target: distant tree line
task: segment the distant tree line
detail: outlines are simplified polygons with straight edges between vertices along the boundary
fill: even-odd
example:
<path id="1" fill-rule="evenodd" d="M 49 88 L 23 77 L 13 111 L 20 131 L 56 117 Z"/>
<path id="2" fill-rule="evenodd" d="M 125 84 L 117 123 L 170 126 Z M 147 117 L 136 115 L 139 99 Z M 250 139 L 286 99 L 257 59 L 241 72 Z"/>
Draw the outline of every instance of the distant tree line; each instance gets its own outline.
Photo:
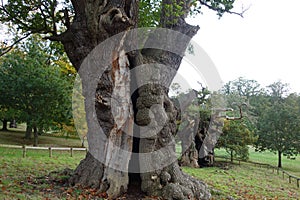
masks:
<path id="1" fill-rule="evenodd" d="M 300 153 L 300 96 L 296 93 L 290 93 L 288 84 L 279 81 L 275 82 L 264 88 L 256 80 L 249 80 L 241 77 L 225 84 L 221 90 L 217 92 L 212 92 L 204 87 L 198 91 L 193 91 L 195 99 L 197 102 L 196 106 L 191 100 L 184 113 L 178 121 L 179 126 L 179 139 L 181 143 L 183 151 L 180 160 L 181 164 L 194 167 L 203 166 L 209 166 L 213 165 L 214 157 L 214 148 L 224 148 L 232 160 L 235 158 L 246 160 L 249 158 L 249 146 L 253 146 L 258 151 L 262 151 L 269 150 L 278 154 L 278 167 L 282 167 L 282 156 L 293 159 Z M 172 89 L 175 91 L 172 99 L 181 99 L 182 102 L 187 102 L 185 98 L 190 95 L 191 91 L 187 92 L 182 92 L 179 85 L 175 84 Z M 232 108 L 233 110 L 227 109 Z"/>

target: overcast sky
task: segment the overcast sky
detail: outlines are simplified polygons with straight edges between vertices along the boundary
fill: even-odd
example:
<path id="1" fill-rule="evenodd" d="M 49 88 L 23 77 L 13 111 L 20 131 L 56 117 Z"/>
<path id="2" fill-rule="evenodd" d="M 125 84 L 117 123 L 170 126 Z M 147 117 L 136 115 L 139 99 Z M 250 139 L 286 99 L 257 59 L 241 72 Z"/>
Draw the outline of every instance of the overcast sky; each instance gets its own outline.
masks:
<path id="1" fill-rule="evenodd" d="M 256 80 L 264 86 L 279 80 L 290 83 L 290 87 L 293 92 L 300 92 L 300 11 L 300 0 L 287 0 L 283 1 L 275 0 L 237 0 L 235 11 L 241 10 L 243 2 L 244 8 L 251 6 L 249 10 L 244 15 L 244 19 L 236 15 L 225 14 L 220 20 L 213 12 L 207 11 L 193 19 L 187 20 L 200 26 L 198 33 L 193 39 L 200 45 L 213 61 L 224 83 L 235 79 L 241 76 L 250 79 Z M 195 73 L 191 72 L 185 67 L 181 67 L 180 72 L 185 78 L 188 73 L 188 79 L 192 79 Z"/>
<path id="2" fill-rule="evenodd" d="M 225 14 L 220 20 L 214 11 L 203 10 L 204 14 L 188 20 L 189 23 L 196 24 L 200 26 L 198 33 L 193 39 L 208 55 L 215 65 L 224 83 L 237 78 L 241 76 L 250 79 L 256 80 L 264 86 L 272 83 L 278 80 L 289 83 L 292 91 L 300 93 L 300 11 L 300 0 L 236 0 L 234 11 L 238 11 L 242 10 L 242 5 L 245 8 L 251 6 L 249 10 L 244 14 L 244 19 L 236 15 Z M 194 85 L 199 78 L 198 73 L 184 66 L 185 62 L 179 71 L 183 78 L 190 82 Z M 207 79 L 204 74 L 201 79 Z"/>

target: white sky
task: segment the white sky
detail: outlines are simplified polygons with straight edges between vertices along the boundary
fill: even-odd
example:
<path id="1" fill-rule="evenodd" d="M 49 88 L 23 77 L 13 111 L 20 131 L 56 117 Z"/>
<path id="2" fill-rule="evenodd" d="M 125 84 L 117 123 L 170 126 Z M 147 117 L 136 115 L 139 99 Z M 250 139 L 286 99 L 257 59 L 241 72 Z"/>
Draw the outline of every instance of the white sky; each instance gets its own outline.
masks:
<path id="1" fill-rule="evenodd" d="M 242 2 L 245 8 L 251 5 L 249 10 L 244 14 L 244 18 L 234 15 L 226 14 L 220 19 L 212 11 L 204 11 L 204 14 L 188 20 L 188 22 L 199 25 L 200 29 L 197 34 L 193 39 L 197 44 L 201 46 L 213 61 L 224 83 L 242 76 L 248 79 L 254 79 L 264 86 L 268 85 L 278 80 L 285 82 L 290 84 L 291 91 L 300 93 L 300 11 L 300 0 L 287 0 L 283 1 L 275 0 L 237 0 L 235 11 L 241 10 Z M 195 73 L 191 71 L 183 64 L 179 71 L 184 77 L 188 77 L 188 82 L 192 84 L 196 83 Z"/>

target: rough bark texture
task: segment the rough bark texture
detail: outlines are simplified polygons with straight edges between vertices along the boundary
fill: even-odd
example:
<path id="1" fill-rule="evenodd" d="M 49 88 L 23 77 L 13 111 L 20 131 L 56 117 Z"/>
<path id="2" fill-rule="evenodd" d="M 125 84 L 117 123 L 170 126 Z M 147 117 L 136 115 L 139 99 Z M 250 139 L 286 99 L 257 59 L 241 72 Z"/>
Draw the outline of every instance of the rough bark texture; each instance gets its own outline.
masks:
<path id="1" fill-rule="evenodd" d="M 198 150 L 196 149 L 195 136 L 196 138 L 195 133 L 197 133 L 198 124 L 194 121 L 187 120 L 188 123 L 186 127 L 181 131 L 178 134 L 181 141 L 181 146 L 182 150 L 181 157 L 179 162 L 181 166 L 182 166 L 195 167 L 193 168 L 199 167 L 198 162 Z"/>
<path id="2" fill-rule="evenodd" d="M 106 70 L 98 80 L 96 91 L 92 91 L 87 84 L 83 83 L 83 94 L 85 98 L 85 108 L 89 111 L 91 106 L 95 106 L 95 113 L 87 112 L 86 116 L 89 130 L 87 135 L 89 146 L 89 152 L 84 160 L 78 166 L 69 182 L 75 184 L 98 188 L 100 192 L 107 192 L 109 199 L 114 199 L 128 190 L 128 185 L 134 185 L 133 181 L 140 181 L 142 191 L 148 195 L 159 196 L 165 199 L 207 199 L 211 196 L 205 184 L 185 174 L 181 171 L 177 162 L 172 162 L 171 164 L 163 165 L 169 158 L 174 159 L 175 152 L 176 116 L 176 110 L 168 95 L 168 89 L 178 69 L 185 51 L 190 39 L 176 38 L 176 46 L 178 54 L 151 48 L 125 54 L 122 42 L 115 46 L 108 46 L 106 51 L 99 55 L 96 60 L 100 61 L 107 57 L 111 57 L 111 63 Z M 73 22 L 65 33 L 59 36 L 52 37 L 53 40 L 58 40 L 62 42 L 69 57 L 74 66 L 78 70 L 86 57 L 96 46 L 111 36 L 136 27 L 138 4 L 136 0 L 113 0 L 109 1 L 103 0 L 92 1 L 78 0 L 71 0 L 76 14 Z M 150 160 L 138 159 L 135 164 L 145 167 L 145 164 L 162 166 L 161 168 L 148 172 L 136 174 L 140 177 L 129 182 L 128 168 L 130 164 L 130 153 L 124 157 L 119 156 L 121 150 L 132 152 L 145 153 L 152 152 L 166 147 L 168 154 L 154 153 Z M 139 88 L 130 99 L 130 85 L 139 80 L 149 78 L 146 73 L 142 71 L 131 75 L 129 69 L 134 69 L 137 65 L 150 64 L 155 69 L 159 64 L 169 66 L 173 71 L 162 67 L 153 81 L 162 81 L 164 86 L 153 84 L 147 84 Z M 167 18 L 162 16 L 161 24 L 165 27 L 172 29 L 190 37 L 194 36 L 199 28 L 187 24 L 181 17 L 171 27 L 166 22 Z M 156 133 L 148 137 L 133 140 L 133 125 L 134 121 L 140 126 L 147 126 L 151 129 L 142 131 L 134 127 L 135 135 Z M 159 38 L 152 38 L 151 33 L 145 44 L 149 46 L 160 41 Z M 84 83 L 96 78 L 91 74 L 85 75 L 81 74 Z M 122 161 L 123 171 L 119 171 L 116 160 Z M 102 132 L 93 124 L 94 120 L 98 122 L 102 128 Z M 105 162 L 99 162 L 100 157 L 105 155 Z M 101 137 L 101 132 L 110 140 Z M 107 66 L 100 62 L 99 67 Z M 114 108 L 110 102 L 117 104 Z M 166 1 L 165 3 L 172 3 L 172 1 Z"/>
<path id="3" fill-rule="evenodd" d="M 210 125 L 209 120 L 203 120 L 200 124 L 199 128 L 196 135 L 195 136 L 195 146 L 197 150 L 198 154 L 198 163 L 199 167 L 208 167 L 213 166 L 214 162 L 214 148 L 208 148 L 214 146 L 216 141 L 214 140 L 208 139 L 214 137 L 215 137 L 216 134 L 220 134 L 217 132 L 215 132 L 212 130 L 209 131 L 209 127 Z"/>
<path id="4" fill-rule="evenodd" d="M 156 85 L 152 83 L 138 89 L 137 110 L 136 121 L 140 126 L 144 126 L 148 125 L 150 129 L 153 128 L 150 132 L 161 126 L 163 128 L 156 134 L 154 134 L 150 137 L 140 139 L 140 153 L 146 153 L 156 151 L 165 148 L 169 148 L 169 154 L 155 153 L 152 157 L 150 161 L 144 160 L 139 161 L 153 166 L 153 168 L 160 164 L 162 165 L 168 155 L 171 160 L 175 153 L 175 142 L 174 138 L 176 133 L 176 110 L 174 105 L 168 96 L 168 89 L 179 67 L 184 53 L 189 41 L 184 41 L 184 38 L 177 38 L 180 44 L 176 46 L 181 54 L 175 54 L 168 51 L 153 49 L 147 49 L 142 51 L 143 59 L 143 63 L 153 63 L 154 66 L 158 64 L 170 67 L 173 71 L 165 67 L 160 69 L 159 73 L 153 77 L 153 82 L 157 81 L 164 84 Z M 161 196 L 166 199 L 209 199 L 209 193 L 205 184 L 183 173 L 180 169 L 177 161 L 167 166 L 161 168 L 157 170 L 141 174 L 142 183 L 141 188 L 147 195 Z M 186 24 L 184 20 L 179 19 L 178 25 L 171 28 L 191 37 L 197 32 L 198 28 Z M 137 75 L 138 77 L 147 78 L 147 73 Z M 158 105 L 157 112 L 151 106 Z M 154 43 L 150 35 L 148 42 Z M 163 41 L 159 38 L 156 38 L 156 41 Z"/>
<path id="5" fill-rule="evenodd" d="M 214 111 L 211 115 L 210 119 L 205 119 L 200 121 L 199 128 L 195 137 L 195 140 L 196 148 L 199 154 L 198 163 L 200 167 L 209 167 L 214 165 L 214 148 L 216 144 L 218 139 L 222 133 L 223 123 L 223 119 L 219 115 L 220 111 Z"/>
<path id="6" fill-rule="evenodd" d="M 109 198 L 113 199 L 125 192 L 127 189 L 129 180 L 127 172 L 118 171 L 108 167 L 114 165 L 114 161 L 118 156 L 118 152 L 113 148 L 113 144 L 120 147 L 125 150 L 131 151 L 132 145 L 132 137 L 122 131 L 122 127 L 115 123 L 111 108 L 104 99 L 111 99 L 113 96 L 113 91 L 118 95 L 118 89 L 126 94 L 123 90 L 128 90 L 130 87 L 129 79 L 123 79 L 121 71 L 123 70 L 128 71 L 127 55 L 122 55 L 122 46 L 114 46 L 107 50 L 111 56 L 112 63 L 98 81 L 98 85 L 96 91 L 90 91 L 86 85 L 83 85 L 83 91 L 85 98 L 85 106 L 87 111 L 90 105 L 96 105 L 96 116 L 92 113 L 87 113 L 87 119 L 89 130 L 87 137 L 90 148 L 86 157 L 79 165 L 70 181 L 71 184 L 79 184 L 91 187 L 99 188 L 101 192 L 107 192 Z M 95 47 L 106 39 L 117 33 L 122 32 L 135 25 L 134 23 L 136 15 L 134 10 L 138 10 L 135 0 L 90 1 L 76 0 L 72 1 L 76 15 L 73 22 L 66 32 L 58 38 L 51 38 L 62 41 L 69 58 L 78 71 L 83 61 L 87 56 Z M 132 126 L 132 107 L 130 99 L 126 96 L 115 96 L 115 98 L 123 99 L 121 114 L 128 116 L 123 123 L 128 127 Z M 95 129 L 92 123 L 96 119 L 102 128 L 105 135 L 109 138 L 109 142 L 102 146 L 96 145 L 101 142 L 104 138 L 99 138 L 100 134 L 94 131 Z M 105 165 L 96 159 L 98 154 L 105 155 Z M 124 165 L 128 165 L 130 157 L 125 159 Z M 89 93 L 93 93 L 95 98 L 89 99 L 86 97 L 90 97 Z M 81 77 L 86 83 L 90 77 Z M 105 55 L 98 55 L 100 60 Z M 126 15 L 130 13 L 132 17 Z M 91 103 L 93 101 L 97 102 Z"/>
<path id="7" fill-rule="evenodd" d="M 178 121 L 181 121 L 180 127 L 177 135 L 179 139 L 181 142 L 181 150 L 182 148 L 181 156 L 179 162 L 180 166 L 182 166 L 195 167 L 193 168 L 199 167 L 198 162 L 198 151 L 196 148 L 195 138 L 198 131 L 199 123 L 200 119 L 199 121 L 200 116 L 196 113 L 192 112 L 188 109 L 191 105 L 195 103 L 194 100 L 196 97 L 197 93 L 194 91 L 190 91 L 189 93 L 180 97 L 178 101 L 175 104 L 179 113 L 180 113 L 177 118 Z"/>

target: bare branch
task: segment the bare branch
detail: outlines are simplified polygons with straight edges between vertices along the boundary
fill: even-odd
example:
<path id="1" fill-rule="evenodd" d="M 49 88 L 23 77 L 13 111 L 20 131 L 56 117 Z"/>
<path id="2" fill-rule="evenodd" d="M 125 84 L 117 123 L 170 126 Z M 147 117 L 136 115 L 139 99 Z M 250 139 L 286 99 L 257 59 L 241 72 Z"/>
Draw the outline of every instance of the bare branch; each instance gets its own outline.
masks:
<path id="1" fill-rule="evenodd" d="M 69 29 L 71 25 L 70 26 L 70 21 L 69 12 L 67 8 L 65 8 L 62 12 L 64 13 L 64 17 L 65 21 L 64 23 L 67 28 L 68 29 Z"/>
<path id="2" fill-rule="evenodd" d="M 13 49 L 13 47 L 28 37 L 33 33 L 28 33 L 26 34 L 22 37 L 20 38 L 15 41 L 14 42 L 14 43 L 8 46 L 3 48 L 4 49 L 0 49 L 0 57 L 4 55 Z"/>
<path id="3" fill-rule="evenodd" d="M 203 0 L 199 0 L 199 3 L 204 6 L 212 10 L 216 11 L 220 13 L 225 13 L 234 14 L 239 16 L 243 18 L 244 17 L 244 13 L 250 9 L 251 5 L 250 5 L 246 8 L 244 10 L 244 7 L 242 7 L 242 11 L 241 12 L 237 12 L 228 10 L 221 8 L 216 8 L 208 4 L 207 2 Z"/>
<path id="4" fill-rule="evenodd" d="M 232 117 L 226 116 L 226 119 L 229 120 L 239 120 L 243 119 L 244 115 L 243 117 L 242 107 L 244 106 L 247 107 L 249 106 L 245 103 L 240 104 L 242 105 L 238 105 L 240 116 L 238 117 Z M 234 104 L 236 104 L 235 102 Z"/>
<path id="5" fill-rule="evenodd" d="M 71 41 L 70 37 L 71 38 L 72 37 L 70 31 L 66 31 L 66 32 L 56 35 L 54 35 L 43 37 L 43 39 L 47 39 L 52 41 L 65 42 Z"/>

